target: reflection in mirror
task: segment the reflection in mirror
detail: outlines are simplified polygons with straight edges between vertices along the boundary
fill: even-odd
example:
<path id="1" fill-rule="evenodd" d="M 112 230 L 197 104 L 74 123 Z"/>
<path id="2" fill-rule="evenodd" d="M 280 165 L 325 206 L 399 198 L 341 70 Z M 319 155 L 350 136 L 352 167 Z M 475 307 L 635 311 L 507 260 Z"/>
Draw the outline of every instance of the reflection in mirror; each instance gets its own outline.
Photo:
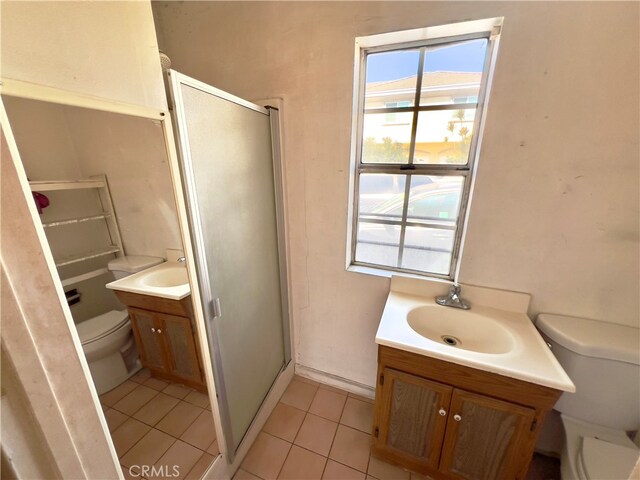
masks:
<path id="1" fill-rule="evenodd" d="M 185 263 L 176 261 L 184 256 L 162 126 L 154 120 L 12 97 L 2 97 L 32 190 L 37 193 L 40 217 L 117 454 L 125 477 L 163 478 L 180 477 L 200 478 L 219 453 L 214 422 L 203 371 L 197 332 L 194 323 L 189 283 Z"/>

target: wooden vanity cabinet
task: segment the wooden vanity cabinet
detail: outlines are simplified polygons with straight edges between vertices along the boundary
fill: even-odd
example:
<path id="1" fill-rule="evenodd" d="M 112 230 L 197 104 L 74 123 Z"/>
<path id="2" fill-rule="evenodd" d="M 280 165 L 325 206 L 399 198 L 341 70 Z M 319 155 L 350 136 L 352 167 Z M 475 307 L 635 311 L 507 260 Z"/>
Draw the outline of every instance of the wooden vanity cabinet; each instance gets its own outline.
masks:
<path id="1" fill-rule="evenodd" d="M 126 292 L 116 291 L 119 300 L 127 306 L 137 347 L 139 352 L 142 365 L 151 371 L 153 376 L 177 383 L 181 383 L 206 392 L 198 345 L 194 337 L 195 331 L 190 300 L 190 296 L 180 300 L 173 300 Z"/>
<path id="2" fill-rule="evenodd" d="M 436 479 L 502 480 L 525 479 L 539 429 L 546 414 L 554 405 L 561 392 L 553 389 L 415 354 L 380 345 L 372 449 L 372 453 L 382 459 Z"/>

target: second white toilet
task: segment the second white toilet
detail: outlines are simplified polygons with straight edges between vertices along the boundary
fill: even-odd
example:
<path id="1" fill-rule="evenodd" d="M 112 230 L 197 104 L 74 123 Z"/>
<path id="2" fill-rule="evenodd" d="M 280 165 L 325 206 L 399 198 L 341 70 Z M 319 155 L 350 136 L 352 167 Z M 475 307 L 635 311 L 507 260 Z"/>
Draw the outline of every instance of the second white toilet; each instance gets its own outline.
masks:
<path id="1" fill-rule="evenodd" d="M 638 348 L 640 337 L 640 329 L 632 327 L 579 318 L 547 314 L 539 314 L 536 325 L 550 345 L 554 354 L 576 386 L 576 393 L 564 393 L 554 408 L 560 412 L 565 432 L 565 441 L 561 461 L 562 480 L 586 480 L 627 479 L 640 455 L 640 451 L 627 434 L 640 429 L 640 352 Z"/>

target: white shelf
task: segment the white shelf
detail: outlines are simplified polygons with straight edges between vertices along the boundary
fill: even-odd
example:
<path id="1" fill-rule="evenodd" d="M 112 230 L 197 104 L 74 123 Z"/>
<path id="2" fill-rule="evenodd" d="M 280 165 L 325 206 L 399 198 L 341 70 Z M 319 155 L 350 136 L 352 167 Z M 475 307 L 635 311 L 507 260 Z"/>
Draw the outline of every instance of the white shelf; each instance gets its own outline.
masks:
<path id="1" fill-rule="evenodd" d="M 76 284 L 83 281 L 103 275 L 110 271 L 106 268 L 101 268 L 89 272 L 62 280 L 63 287 L 66 287 L 70 285 Z"/>
<path id="2" fill-rule="evenodd" d="M 104 221 L 108 231 L 108 239 L 103 240 L 110 246 L 95 250 L 67 256 L 56 260 L 55 263 L 56 267 L 61 267 L 113 254 L 120 256 L 124 255 L 120 234 L 106 177 L 101 174 L 83 179 L 69 180 L 29 181 L 31 191 L 41 192 L 54 191 L 68 191 L 82 189 L 95 189 L 98 193 L 100 206 L 95 213 L 85 215 L 62 218 L 43 222 L 43 228 L 49 228 L 82 223 L 92 221 Z M 106 274 L 108 269 L 103 267 L 79 274 L 61 281 L 64 287 Z M 84 248 L 92 248 L 88 246 Z"/>
<path id="3" fill-rule="evenodd" d="M 55 220 L 47 222 L 43 222 L 43 227 L 46 228 L 72 224 L 81 223 L 89 221 L 100 220 L 112 217 L 110 212 L 103 212 L 99 214 L 97 214 L 77 217 L 73 217 L 65 219 Z"/>
<path id="4" fill-rule="evenodd" d="M 87 180 L 71 180 L 49 181 L 30 181 L 29 184 L 32 191 L 42 192 L 46 191 L 65 190 L 101 188 L 106 187 L 106 183 L 104 180 L 96 179 L 91 179 Z"/>
<path id="5" fill-rule="evenodd" d="M 106 248 L 101 249 L 76 255 L 69 256 L 56 261 L 56 267 L 60 267 L 72 264 L 107 255 L 119 252 L 121 251 L 121 247 L 113 245 Z"/>

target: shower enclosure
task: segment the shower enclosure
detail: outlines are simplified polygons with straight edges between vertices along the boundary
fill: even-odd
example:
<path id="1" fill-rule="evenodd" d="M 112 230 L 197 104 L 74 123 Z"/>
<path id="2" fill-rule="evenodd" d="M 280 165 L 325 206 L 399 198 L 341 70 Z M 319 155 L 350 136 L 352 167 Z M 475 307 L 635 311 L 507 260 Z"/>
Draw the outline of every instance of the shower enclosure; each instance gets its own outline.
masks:
<path id="1" fill-rule="evenodd" d="M 183 187 L 185 193 L 197 280 L 200 287 L 200 301 L 213 363 L 213 371 L 228 461 L 232 463 L 234 455 L 276 379 L 290 361 L 290 350 L 286 270 L 283 230 L 282 191 L 279 152 L 278 109 L 259 106 L 176 72 L 169 71 L 170 88 Z"/>

